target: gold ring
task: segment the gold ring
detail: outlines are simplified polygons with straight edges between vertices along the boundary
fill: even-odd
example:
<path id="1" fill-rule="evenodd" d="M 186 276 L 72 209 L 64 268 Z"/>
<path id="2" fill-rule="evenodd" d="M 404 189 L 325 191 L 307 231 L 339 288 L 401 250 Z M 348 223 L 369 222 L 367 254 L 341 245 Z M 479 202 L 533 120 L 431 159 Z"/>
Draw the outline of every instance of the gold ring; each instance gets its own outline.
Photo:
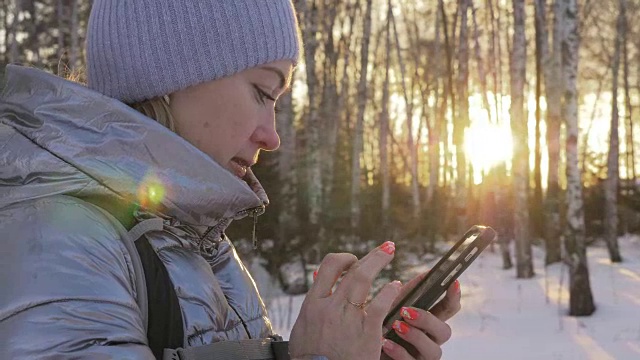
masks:
<path id="1" fill-rule="evenodd" d="M 356 307 L 359 309 L 363 309 L 368 305 L 369 301 L 361 302 L 353 302 L 347 299 L 347 302 Z"/>

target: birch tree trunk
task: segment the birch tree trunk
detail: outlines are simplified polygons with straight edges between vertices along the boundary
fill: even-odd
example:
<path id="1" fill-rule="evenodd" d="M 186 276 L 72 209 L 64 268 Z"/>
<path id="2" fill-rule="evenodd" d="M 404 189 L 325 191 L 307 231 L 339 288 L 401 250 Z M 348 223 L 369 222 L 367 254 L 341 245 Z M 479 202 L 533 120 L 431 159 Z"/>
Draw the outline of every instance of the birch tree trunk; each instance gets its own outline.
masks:
<path id="1" fill-rule="evenodd" d="M 545 199 L 545 231 L 544 235 L 546 251 L 545 258 L 545 264 L 551 264 L 560 261 L 562 257 L 561 244 L 559 171 L 560 163 L 560 130 L 562 121 L 561 116 L 562 110 L 561 106 L 562 94 L 564 90 L 564 84 L 562 74 L 561 44 L 564 8 L 562 0 L 555 0 L 553 6 L 554 17 L 552 43 L 552 51 L 549 51 L 549 46 L 545 13 L 546 5 L 546 0 L 535 0 L 536 9 L 540 9 L 537 13 L 540 18 L 540 29 L 542 33 L 541 52 L 543 62 L 545 85 L 545 95 L 547 103 L 546 121 L 547 127 L 546 136 L 549 162 L 548 167 L 547 192 Z"/>
<path id="2" fill-rule="evenodd" d="M 490 28 L 491 31 L 490 36 L 490 63 L 489 70 L 491 74 L 492 80 L 492 89 L 494 100 L 494 110 L 496 118 L 496 123 L 500 122 L 499 115 L 498 86 L 497 46 L 496 42 L 499 42 L 499 37 L 496 31 L 495 17 L 495 13 L 493 5 L 492 0 L 487 0 L 486 5 L 489 18 Z"/>
<path id="3" fill-rule="evenodd" d="M 361 156 L 363 151 L 364 121 L 367 99 L 367 82 L 369 51 L 369 45 L 371 32 L 372 10 L 372 0 L 366 0 L 366 8 L 363 20 L 363 27 L 360 64 L 360 70 L 358 88 L 358 98 L 357 102 L 358 112 L 353 139 L 352 158 L 351 206 L 351 229 L 355 235 L 360 225 L 361 213 L 360 195 L 361 189 Z"/>
<path id="4" fill-rule="evenodd" d="M 334 163 L 337 143 L 339 114 L 337 82 L 338 65 L 337 65 L 339 54 L 334 41 L 334 27 L 337 15 L 338 7 L 331 4 L 329 0 L 324 0 L 321 18 L 323 22 L 321 31 L 325 34 L 324 39 L 324 49 L 323 53 L 324 57 L 322 68 L 323 88 L 319 111 L 320 121 L 324 141 L 322 145 L 321 159 L 322 169 L 322 208 L 324 213 L 330 213 L 331 197 L 333 191 L 334 167 Z"/>
<path id="5" fill-rule="evenodd" d="M 468 69 L 469 63 L 468 16 L 469 0 L 460 0 L 459 5 L 460 27 L 458 50 L 458 75 L 457 79 L 458 111 L 457 115 L 454 119 L 453 136 L 453 140 L 456 151 L 456 166 L 457 170 L 456 187 L 456 202 L 455 206 L 456 216 L 456 227 L 458 232 L 461 233 L 465 231 L 467 226 L 467 163 L 464 148 L 464 132 L 469 124 L 469 112 L 468 81 L 469 73 Z"/>
<path id="6" fill-rule="evenodd" d="M 417 170 L 418 166 L 417 150 L 413 133 L 413 104 L 412 97 L 409 98 L 406 81 L 406 74 L 405 65 L 400 48 L 400 41 L 393 12 L 392 10 L 390 13 L 395 38 L 397 55 L 400 67 L 400 74 L 404 98 L 406 103 L 407 145 L 409 152 L 409 162 L 411 177 L 411 188 L 412 210 L 413 219 L 418 220 L 421 206 L 420 201 L 418 182 L 418 174 Z"/>
<path id="7" fill-rule="evenodd" d="M 453 75 L 454 74 L 453 65 L 452 43 L 451 39 L 453 35 L 449 36 L 448 25 L 448 21 L 443 0 L 439 0 L 438 7 L 442 22 L 443 28 L 444 42 L 447 70 L 446 68 L 447 77 L 445 89 L 445 95 L 443 98 L 443 104 L 440 109 L 441 113 L 442 127 L 443 151 L 444 155 L 443 176 L 443 188 L 448 189 L 448 182 L 450 177 L 449 170 L 450 165 L 449 160 L 450 155 L 449 144 L 448 126 L 446 117 L 447 99 L 451 105 L 451 113 L 455 118 L 456 110 L 456 106 L 454 86 Z"/>
<path id="8" fill-rule="evenodd" d="M 630 75 L 629 70 L 628 40 L 629 30 L 626 14 L 626 0 L 621 1 L 621 5 L 624 5 L 625 9 L 623 16 L 623 31 L 622 35 L 623 47 L 623 77 L 625 97 L 625 112 L 627 128 L 627 150 L 626 155 L 627 177 L 630 181 L 632 195 L 635 194 L 635 184 L 636 180 L 635 163 L 634 126 L 633 121 L 633 109 L 631 101 L 629 79 Z"/>
<path id="9" fill-rule="evenodd" d="M 438 98 L 440 97 L 440 84 L 442 77 L 440 54 L 441 48 L 440 44 L 441 40 L 441 14 L 437 10 L 435 25 L 435 41 L 433 53 L 433 64 L 437 64 L 435 67 L 434 82 L 435 86 L 434 93 L 436 100 L 434 105 L 433 120 L 430 122 L 428 138 L 429 166 L 429 183 L 427 187 L 426 201 L 429 208 L 433 207 L 434 194 L 438 187 L 440 171 L 440 148 L 439 144 L 440 134 L 440 129 L 442 122 L 442 118 L 439 114 L 440 107 Z M 429 221 L 433 222 L 433 216 L 430 212 Z M 442 98 L 446 98 L 446 91 L 442 93 Z"/>
<path id="10" fill-rule="evenodd" d="M 0 0 L 0 24 L 1 28 L 5 29 L 9 29 L 8 18 L 8 7 L 9 9 L 8 0 Z M 6 65 L 8 62 L 8 58 L 6 48 L 6 44 L 8 44 L 8 31 L 5 31 L 3 36 L 1 40 L 5 47 L 5 51 L 0 52 L 0 75 L 2 75 L 4 80 L 3 73 Z M 0 85 L 2 85 L 1 81 Z"/>
<path id="11" fill-rule="evenodd" d="M 532 222 L 533 236 L 542 238 L 544 214 L 542 206 L 543 198 L 541 161 L 542 157 L 541 148 L 541 107 L 542 85 L 543 78 L 542 69 L 542 43 L 543 39 L 542 26 L 542 18 L 538 12 L 546 10 L 535 5 L 535 69 L 536 73 L 535 88 L 535 101 L 536 105 L 535 114 L 535 145 L 534 154 L 535 158 L 534 165 L 534 194 L 531 209 L 531 218 Z"/>
<path id="12" fill-rule="evenodd" d="M 514 210 L 514 226 L 516 250 L 516 269 L 518 278 L 529 278 L 533 276 L 532 254 L 529 229 L 529 221 L 528 204 L 529 182 L 528 139 L 527 120 L 524 113 L 524 89 L 526 62 L 525 15 L 524 0 L 513 0 L 514 22 L 513 50 L 511 61 L 511 110 L 510 108 L 512 134 L 514 141 L 513 168 Z"/>
<path id="13" fill-rule="evenodd" d="M 469 0 L 469 6 L 471 7 L 473 28 L 474 28 L 474 50 L 475 58 L 477 65 L 478 76 L 480 83 L 481 94 L 484 106 L 487 112 L 489 122 L 493 122 L 492 111 L 487 92 L 488 90 L 487 82 L 487 78 L 484 65 L 484 61 L 482 57 L 482 51 L 480 43 L 480 32 L 478 24 L 476 17 L 476 12 L 477 10 L 474 5 L 472 0 Z"/>
<path id="14" fill-rule="evenodd" d="M 80 54 L 79 29 L 78 0 L 71 0 L 70 25 L 70 45 L 69 66 L 72 72 L 79 66 Z"/>
<path id="15" fill-rule="evenodd" d="M 611 122 L 609 140 L 609 150 L 607 160 L 607 177 L 605 185 L 605 209 L 604 226 L 605 239 L 609 252 L 611 262 L 621 262 L 617 238 L 618 230 L 618 213 L 617 209 L 618 203 L 619 167 L 619 122 L 618 99 L 618 85 L 622 36 L 624 23 L 624 7 L 623 0 L 619 0 L 619 10 L 617 22 L 617 28 L 612 65 L 612 105 Z"/>
<path id="16" fill-rule="evenodd" d="M 389 94 L 389 74 L 391 51 L 391 40 L 390 27 L 392 12 L 392 7 L 391 0 L 389 0 L 388 5 L 386 31 L 385 69 L 385 74 L 382 92 L 382 106 L 380 118 L 380 128 L 379 139 L 380 159 L 381 163 L 380 168 L 382 183 L 382 236 L 388 239 L 390 228 L 389 214 L 390 212 L 390 183 L 389 162 L 388 149 L 389 115 L 388 107 L 390 95 Z"/>
<path id="17" fill-rule="evenodd" d="M 584 213 L 582 194 L 582 182 L 581 175 L 578 165 L 578 116 L 577 77 L 579 55 L 578 12 L 577 0 L 560 0 L 564 5 L 562 48 L 563 78 L 565 83 L 564 100 L 564 116 L 567 128 L 566 150 L 567 198 L 567 243 L 569 268 L 570 304 L 569 314 L 573 316 L 587 316 L 596 311 L 590 285 L 589 272 L 586 254 Z"/>
<path id="18" fill-rule="evenodd" d="M 66 45 L 65 36 L 66 33 L 65 28 L 65 13 L 66 15 L 65 6 L 65 0 L 57 0 L 56 7 L 57 16 L 58 24 L 58 30 L 57 43 L 58 41 L 57 58 L 60 64 L 62 65 L 65 52 L 65 43 Z M 64 75 L 66 72 L 66 70 L 62 69 L 59 64 L 58 71 L 58 75 Z"/>
<path id="19" fill-rule="evenodd" d="M 278 213 L 278 229 L 279 241 L 290 242 L 295 235 L 297 228 L 297 178 L 290 175 L 295 171 L 296 165 L 296 136 L 294 125 L 294 113 L 292 101 L 292 92 L 288 91 L 278 101 L 282 109 L 276 118 L 278 131 L 281 141 L 281 145 L 278 152 L 278 174 L 280 187 L 279 192 L 280 211 Z"/>
<path id="20" fill-rule="evenodd" d="M 11 18 L 12 18 L 11 24 L 8 30 L 9 37 L 8 39 L 9 55 L 8 59 L 9 63 L 15 63 L 19 61 L 20 52 L 19 51 L 18 33 L 20 20 L 19 17 L 21 10 L 22 4 L 22 0 L 13 0 L 12 14 Z"/>
<path id="21" fill-rule="evenodd" d="M 308 92 L 308 110 L 306 131 L 308 144 L 307 161 L 307 187 L 309 223 L 311 229 L 310 236 L 321 237 L 323 232 L 321 227 L 320 214 L 322 203 L 322 174 L 321 151 L 319 140 L 321 126 L 318 112 L 319 106 L 317 95 L 319 83 L 316 71 L 316 55 L 318 47 L 317 33 L 319 28 L 318 23 L 318 5 L 317 0 L 311 1 L 298 1 L 302 22 L 302 32 L 305 45 L 305 63 Z"/>
<path id="22" fill-rule="evenodd" d="M 38 68 L 42 67 L 40 52 L 41 45 L 38 38 L 38 25 L 41 20 L 37 11 L 36 0 L 32 0 L 26 4 L 28 4 L 28 10 L 30 15 L 30 19 L 28 28 L 30 43 L 30 50 L 33 55 L 33 64 Z"/>

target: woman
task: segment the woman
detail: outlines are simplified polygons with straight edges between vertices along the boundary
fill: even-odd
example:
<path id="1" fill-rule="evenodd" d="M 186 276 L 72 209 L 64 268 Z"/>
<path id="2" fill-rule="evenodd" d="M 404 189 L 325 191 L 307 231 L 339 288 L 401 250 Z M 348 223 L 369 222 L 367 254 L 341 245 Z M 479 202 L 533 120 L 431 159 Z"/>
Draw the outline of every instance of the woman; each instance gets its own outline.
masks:
<path id="1" fill-rule="evenodd" d="M 288 87 L 301 50 L 295 13 L 290 0 L 163 0 L 135 1 L 95 0 L 87 31 L 87 87 L 32 69 L 9 65 L 0 101 L 0 283 L 0 359 L 67 358 L 152 358 L 161 354 L 150 346 L 143 308 L 137 304 L 136 251 L 124 246 L 119 226 L 129 229 L 152 218 L 161 224 L 144 235 L 173 286 L 183 325 L 181 329 L 167 329 L 163 336 L 179 334 L 177 347 L 191 348 L 228 340 L 269 338 L 273 334 L 263 302 L 224 231 L 232 220 L 261 214 L 269 201 L 251 169 L 261 151 L 276 151 L 280 142 L 274 126 L 274 104 Z M 439 359 L 441 346 L 451 335 L 445 321 L 459 310 L 459 287 L 450 289 L 445 300 L 433 314 L 411 308 L 403 312 L 406 321 L 396 324 L 399 333 L 419 350 L 414 356 L 390 342 L 381 343 L 381 321 L 402 289 L 397 281 L 386 285 L 370 303 L 365 303 L 374 277 L 393 259 L 394 245 L 387 242 L 360 260 L 349 254 L 330 254 L 324 259 L 292 331 L 289 345 L 291 358 L 371 359 L 380 357 L 381 349 L 392 359 Z M 330 291 L 342 271 L 348 271 L 336 292 Z"/>

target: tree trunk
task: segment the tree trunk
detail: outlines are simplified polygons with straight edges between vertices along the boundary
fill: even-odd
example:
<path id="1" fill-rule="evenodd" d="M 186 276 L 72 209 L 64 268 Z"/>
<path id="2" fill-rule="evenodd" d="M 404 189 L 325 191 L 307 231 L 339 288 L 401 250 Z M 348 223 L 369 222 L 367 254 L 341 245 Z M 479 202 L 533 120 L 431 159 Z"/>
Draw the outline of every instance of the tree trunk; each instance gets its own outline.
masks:
<path id="1" fill-rule="evenodd" d="M 584 211 L 582 195 L 582 182 L 581 175 L 578 165 L 578 112 L 577 77 L 579 54 L 578 12 L 577 0 L 561 0 L 564 5 L 562 48 L 563 77 L 565 85 L 564 98 L 564 116 L 567 128 L 566 151 L 567 164 L 566 168 L 567 180 L 567 241 L 570 288 L 570 306 L 569 313 L 573 316 L 585 316 L 590 315 L 595 311 L 595 307 L 590 285 L 589 272 L 586 253 Z"/>
<path id="2" fill-rule="evenodd" d="M 282 110 L 276 117 L 278 131 L 281 141 L 281 145 L 278 152 L 279 196 L 278 199 L 280 203 L 278 215 L 278 231 L 279 241 L 286 242 L 290 242 L 295 235 L 297 228 L 297 186 L 296 177 L 290 175 L 295 171 L 296 159 L 296 140 L 294 124 L 294 113 L 292 101 L 292 92 L 288 91 L 279 99 L 278 103 Z"/>
<path id="3" fill-rule="evenodd" d="M 475 57 L 477 64 L 478 76 L 480 83 L 481 94 L 484 106 L 487 113 L 488 118 L 489 122 L 493 122 L 491 107 L 488 96 L 487 76 L 484 67 L 484 62 L 482 56 L 482 51 L 480 43 L 480 33 L 479 28 L 476 17 L 476 12 L 477 10 L 474 5 L 472 0 L 469 0 L 469 4 L 471 8 L 472 16 L 472 21 L 474 29 L 474 51 Z M 469 176 L 473 179 L 473 173 Z"/>
<path id="4" fill-rule="evenodd" d="M 544 214 L 542 206 L 543 200 L 541 165 L 542 154 L 541 153 L 541 106 L 540 102 L 542 94 L 542 83 L 543 79 L 542 68 L 542 48 L 543 34 L 541 30 L 542 19 L 538 11 L 546 11 L 537 6 L 535 8 L 535 64 L 536 68 L 535 99 L 536 104 L 535 115 L 536 122 L 535 125 L 535 145 L 534 154 L 535 158 L 534 165 L 534 194 L 531 209 L 531 215 L 533 234 L 536 238 L 543 237 L 543 226 Z"/>
<path id="5" fill-rule="evenodd" d="M 400 74 L 404 97 L 406 105 L 407 141 L 407 145 L 409 152 L 409 162 L 411 177 L 411 188 L 412 210 L 413 219 L 414 221 L 418 219 L 420 214 L 420 200 L 418 182 L 418 174 L 417 170 L 418 166 L 417 150 L 413 133 L 413 105 L 412 96 L 409 98 L 406 82 L 406 75 L 405 64 L 401 52 L 400 45 L 400 41 L 393 12 L 391 11 L 390 16 L 395 38 L 397 55 L 400 67 Z"/>
<path id="6" fill-rule="evenodd" d="M 330 213 L 331 197 L 333 190 L 334 164 L 337 142 L 339 113 L 337 84 L 338 76 L 338 50 L 335 45 L 334 38 L 334 27 L 338 8 L 332 4 L 328 4 L 328 0 L 324 0 L 321 18 L 323 21 L 323 26 L 322 33 L 327 34 L 324 37 L 324 58 L 322 67 L 323 89 L 319 112 L 321 131 L 325 140 L 322 145 L 321 159 L 322 169 L 322 208 L 323 213 Z"/>
<path id="7" fill-rule="evenodd" d="M 63 59 L 65 54 L 65 43 L 66 45 L 65 36 L 68 30 L 65 26 L 65 13 L 66 15 L 65 6 L 65 0 L 57 0 L 56 8 L 58 24 L 58 30 L 57 43 L 58 41 L 57 58 L 59 62 L 57 71 L 59 76 L 66 76 L 66 69 L 59 67 L 64 63 Z"/>
<path id="8" fill-rule="evenodd" d="M 440 57 L 441 45 L 441 15 L 438 10 L 435 15 L 436 19 L 434 24 L 435 40 L 433 55 L 432 67 L 435 67 L 435 72 L 433 75 L 434 89 L 433 93 L 435 98 L 432 120 L 430 123 L 428 138 L 429 166 L 429 183 L 427 188 L 426 201 L 428 207 L 433 206 L 434 193 L 438 189 L 441 168 L 440 163 L 440 129 L 442 122 L 442 118 L 440 115 L 440 104 L 439 100 L 440 94 L 440 85 L 443 76 Z M 446 90 L 442 94 L 443 100 L 446 96 Z M 432 214 L 430 217 L 433 218 Z"/>
<path id="9" fill-rule="evenodd" d="M 447 78 L 445 84 L 445 93 L 442 104 L 440 108 L 440 115 L 441 137 L 443 140 L 443 152 L 444 156 L 443 173 L 443 186 L 444 191 L 448 191 L 449 185 L 449 180 L 451 177 L 449 173 L 450 163 L 449 139 L 448 122 L 446 116 L 447 102 L 450 102 L 451 114 L 456 114 L 456 104 L 453 77 L 454 72 L 453 67 L 453 59 L 451 39 L 449 35 L 448 26 L 448 21 L 443 0 L 439 0 L 438 6 L 441 17 L 444 39 L 444 44 L 446 59 L 446 70 Z M 448 209 L 449 197 L 444 194 L 442 197 L 444 200 L 440 205 L 444 210 L 441 216 L 443 224 L 448 217 Z"/>
<path id="10" fill-rule="evenodd" d="M 6 29 L 9 35 L 8 50 L 9 55 L 8 59 L 9 63 L 15 63 L 19 62 L 20 55 L 19 46 L 18 36 L 20 19 L 19 17 L 21 10 L 22 4 L 22 0 L 13 0 L 13 4 L 12 19 L 9 29 Z"/>
<path id="11" fill-rule="evenodd" d="M 496 11 L 494 10 L 490 0 L 489 0 L 489 4 L 492 17 L 495 17 L 496 32 L 495 36 L 496 38 L 496 49 L 497 69 L 495 78 L 496 82 L 495 88 L 496 98 L 496 113 L 500 113 L 504 107 L 503 104 L 503 97 L 505 92 L 503 88 L 504 83 L 503 76 L 503 59 L 502 42 L 500 36 L 503 32 L 501 20 L 500 1 L 496 1 Z M 501 119 L 497 118 L 499 124 Z M 497 16 L 494 15 L 497 11 Z"/>
<path id="12" fill-rule="evenodd" d="M 635 194 L 635 183 L 636 179 L 635 164 L 634 138 L 633 111 L 630 93 L 629 76 L 630 78 L 628 59 L 629 61 L 628 48 L 628 38 L 629 28 L 625 10 L 623 14 L 623 32 L 622 37 L 623 45 L 623 76 L 625 99 L 625 112 L 627 127 L 626 166 L 627 164 L 627 179 L 630 180 L 630 185 L 629 189 L 632 195 Z M 626 10 L 626 1 L 622 1 L 621 5 L 625 5 Z"/>
<path id="13" fill-rule="evenodd" d="M 541 9 L 537 13 L 540 18 L 540 29 L 543 33 L 541 44 L 541 55 L 543 59 L 545 86 L 545 93 L 547 104 L 546 122 L 547 128 L 548 168 L 547 191 L 544 204 L 546 217 L 544 221 L 546 230 L 544 234 L 545 240 L 545 264 L 551 264 L 560 261 L 562 257 L 561 244 L 560 203 L 560 185 L 559 180 L 560 150 L 561 106 L 561 98 L 564 87 L 562 79 L 562 68 L 561 47 L 563 7 L 561 0 L 555 0 L 553 7 L 554 17 L 552 51 L 549 50 L 545 12 L 546 0 L 535 0 L 536 8 Z"/>
<path id="14" fill-rule="evenodd" d="M 617 238 L 618 232 L 618 213 L 617 209 L 618 203 L 619 167 L 619 122 L 618 99 L 618 86 L 621 46 L 621 37 L 623 32 L 624 20 L 624 0 L 620 0 L 619 12 L 617 22 L 617 34 L 615 38 L 615 42 L 612 66 L 612 108 L 611 123 L 609 141 L 609 151 L 607 159 L 607 177 L 605 185 L 605 215 L 604 219 L 605 235 L 605 239 L 609 251 L 609 255 L 612 262 L 622 262 L 619 250 Z"/>
<path id="15" fill-rule="evenodd" d="M 72 71 L 77 69 L 79 65 L 80 55 L 80 48 L 81 44 L 79 42 L 79 31 L 78 16 L 79 18 L 78 9 L 78 0 L 71 0 L 70 25 L 70 49 L 69 66 Z"/>
<path id="16" fill-rule="evenodd" d="M 357 103 L 358 111 L 357 119 L 353 138 L 352 159 L 351 201 L 351 228 L 354 235 L 357 234 L 360 225 L 361 213 L 360 195 L 361 189 L 361 157 L 363 150 L 364 121 L 367 99 L 367 82 L 369 51 L 369 46 L 371 31 L 372 9 L 372 0 L 366 0 L 366 8 L 363 23 L 360 70 L 358 88 L 358 99 Z"/>
<path id="17" fill-rule="evenodd" d="M 382 97 L 382 108 L 380 118 L 380 129 L 379 138 L 380 158 L 381 164 L 380 168 L 382 183 L 382 235 L 385 239 L 389 237 L 390 225 L 389 217 L 390 213 L 390 182 L 388 144 L 389 120 L 389 114 L 388 107 L 390 95 L 389 94 L 389 74 L 391 51 L 391 39 L 390 28 L 392 12 L 392 7 L 391 0 L 388 0 L 388 6 L 386 32 L 385 65 L 385 74 Z"/>
<path id="18" fill-rule="evenodd" d="M 40 20 L 36 5 L 35 0 L 32 0 L 29 5 L 30 21 L 29 28 L 28 28 L 30 44 L 30 50 L 32 53 L 34 58 L 33 61 L 33 65 L 38 68 L 42 67 L 42 63 L 40 54 L 40 50 L 41 46 L 38 36 L 38 24 Z"/>
<path id="19" fill-rule="evenodd" d="M 302 33 L 305 45 L 305 63 L 308 92 L 308 109 L 306 130 L 307 134 L 307 171 L 308 220 L 310 227 L 310 236 L 317 238 L 312 240 L 319 241 L 323 234 L 320 216 L 322 204 L 322 171 L 320 137 L 321 126 L 318 112 L 319 108 L 319 102 L 317 96 L 317 92 L 319 85 L 318 77 L 316 71 L 316 55 L 318 47 L 317 35 L 318 31 L 318 3 L 314 1 L 299 1 L 299 11 L 301 15 Z"/>
<path id="20" fill-rule="evenodd" d="M 456 217 L 456 228 L 459 233 L 463 233 L 468 225 L 467 214 L 467 164 L 464 147 L 464 132 L 469 124 L 469 109 L 468 86 L 469 68 L 468 37 L 468 14 L 469 0 L 460 0 L 459 5 L 460 27 L 458 50 L 458 75 L 457 79 L 458 111 L 457 115 L 454 119 L 453 136 L 453 140 L 456 152 L 456 185 L 455 189 L 456 195 L 456 203 L 455 207 Z"/>
<path id="21" fill-rule="evenodd" d="M 511 110 L 510 108 L 512 134 L 514 141 L 513 168 L 514 215 L 516 254 L 516 269 L 518 278 L 529 278 L 534 276 L 529 226 L 528 200 L 529 186 L 529 179 L 528 138 L 527 121 L 524 111 L 524 88 L 526 64 L 525 13 L 524 0 L 513 0 L 514 22 L 513 51 L 511 61 Z"/>

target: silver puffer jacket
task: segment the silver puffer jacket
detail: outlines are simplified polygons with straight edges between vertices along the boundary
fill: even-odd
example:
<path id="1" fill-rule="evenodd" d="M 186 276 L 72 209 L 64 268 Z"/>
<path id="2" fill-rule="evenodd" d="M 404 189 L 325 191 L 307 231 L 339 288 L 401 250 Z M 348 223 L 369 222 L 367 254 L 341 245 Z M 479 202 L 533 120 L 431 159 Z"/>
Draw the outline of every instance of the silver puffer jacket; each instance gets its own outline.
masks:
<path id="1" fill-rule="evenodd" d="M 136 221 L 157 217 L 163 219 L 164 230 L 148 233 L 149 241 L 167 269 L 178 296 L 183 318 L 185 347 L 204 345 L 217 341 L 268 337 L 272 332 L 265 308 L 253 281 L 224 232 L 231 220 L 262 213 L 268 201 L 262 188 L 251 172 L 243 182 L 175 134 L 123 104 L 79 85 L 35 69 L 9 65 L 6 75 L 7 84 L 0 96 L 0 359 L 83 358 L 143 359 L 152 357 L 136 296 L 132 260 L 112 223 L 97 205 L 113 214 L 133 208 Z"/>

